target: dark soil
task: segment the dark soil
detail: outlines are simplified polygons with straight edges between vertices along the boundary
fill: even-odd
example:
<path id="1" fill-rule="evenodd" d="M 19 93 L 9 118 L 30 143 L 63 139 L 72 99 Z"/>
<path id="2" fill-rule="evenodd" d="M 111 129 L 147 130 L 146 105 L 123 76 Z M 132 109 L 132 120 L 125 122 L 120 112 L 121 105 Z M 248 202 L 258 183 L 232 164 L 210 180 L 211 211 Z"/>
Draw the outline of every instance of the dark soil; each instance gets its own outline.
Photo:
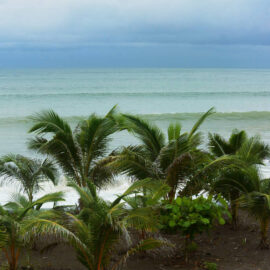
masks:
<path id="1" fill-rule="evenodd" d="M 176 249 L 173 255 L 166 258 L 159 256 L 154 258 L 148 257 L 150 256 L 132 258 L 127 262 L 126 270 L 162 270 L 185 269 L 185 270 L 208 269 L 204 267 L 204 263 L 215 263 L 219 270 L 270 270 L 270 250 L 263 250 L 258 247 L 259 245 L 260 235 L 257 223 L 246 216 L 242 216 L 242 220 L 239 225 L 237 230 L 233 230 L 230 224 L 219 226 L 213 230 L 208 234 L 201 235 L 196 238 L 197 250 L 189 256 L 189 263 L 185 263 L 185 261 L 182 250 L 183 240 L 178 236 L 166 236 L 176 245 Z M 270 238 L 270 231 L 269 233 L 269 240 Z"/>
<path id="2" fill-rule="evenodd" d="M 207 269 L 203 266 L 205 262 L 216 263 L 219 270 L 270 270 L 270 250 L 262 250 L 258 248 L 260 237 L 258 225 L 253 221 L 244 217 L 239 225 L 238 230 L 233 230 L 229 224 L 215 228 L 211 233 L 202 235 L 196 238 L 197 248 L 190 256 L 189 263 L 185 263 L 182 250 L 183 241 L 180 235 L 162 235 L 176 245 L 175 248 L 169 252 L 165 249 L 160 251 L 156 254 L 143 254 L 137 255 L 128 259 L 127 264 L 124 269 L 127 270 L 168 270 L 183 269 L 187 270 L 196 269 Z M 63 245 L 57 245 L 56 247 L 42 254 L 38 251 L 31 251 L 29 256 L 22 256 L 21 264 L 26 265 L 29 260 L 35 266 L 34 269 L 43 270 L 81 270 L 85 269 L 76 261 L 76 257 L 71 247 Z"/>

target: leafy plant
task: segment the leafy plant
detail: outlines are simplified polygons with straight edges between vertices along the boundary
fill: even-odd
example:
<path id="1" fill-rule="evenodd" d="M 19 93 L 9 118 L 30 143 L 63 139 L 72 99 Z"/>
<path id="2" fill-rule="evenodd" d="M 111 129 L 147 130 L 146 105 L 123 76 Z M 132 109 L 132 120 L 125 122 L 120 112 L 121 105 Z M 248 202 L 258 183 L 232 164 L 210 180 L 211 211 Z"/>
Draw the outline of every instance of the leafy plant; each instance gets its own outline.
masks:
<path id="1" fill-rule="evenodd" d="M 170 203 L 165 203 L 161 217 L 161 228 L 168 231 L 175 232 L 180 232 L 185 238 L 185 254 L 187 251 L 188 245 L 193 241 L 196 235 L 202 233 L 211 229 L 213 225 L 217 222 L 222 225 L 225 223 L 224 215 L 229 215 L 226 202 L 219 196 L 218 201 L 213 201 L 212 195 L 207 198 L 200 196 L 199 198 L 193 199 L 189 197 L 179 197 Z"/>
<path id="2" fill-rule="evenodd" d="M 211 270 L 217 270 L 218 268 L 217 264 L 212 262 L 204 262 L 204 269 Z"/>

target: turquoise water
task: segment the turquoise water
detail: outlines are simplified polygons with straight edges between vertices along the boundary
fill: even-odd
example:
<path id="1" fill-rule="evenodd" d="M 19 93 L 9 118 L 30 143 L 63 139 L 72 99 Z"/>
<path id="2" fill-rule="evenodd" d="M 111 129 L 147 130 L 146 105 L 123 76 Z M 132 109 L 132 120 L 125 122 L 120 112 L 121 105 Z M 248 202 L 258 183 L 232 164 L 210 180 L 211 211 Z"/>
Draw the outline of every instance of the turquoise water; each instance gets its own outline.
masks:
<path id="1" fill-rule="evenodd" d="M 270 70 L 232 69 L 29 69 L 25 70 L 0 70 L 0 143 L 1 155 L 12 152 L 33 155 L 27 149 L 25 142 L 30 136 L 27 131 L 31 125 L 28 116 L 43 109 L 53 109 L 70 121 L 74 127 L 78 120 L 92 113 L 105 114 L 115 103 L 121 111 L 144 115 L 148 119 L 157 123 L 164 131 L 170 122 L 181 121 L 183 129 L 189 129 L 199 116 L 203 112 L 214 106 L 218 113 L 206 121 L 202 127 L 205 137 L 208 132 L 218 132 L 227 137 L 233 128 L 246 129 L 251 134 L 260 134 L 264 140 L 270 143 Z M 134 140 L 125 133 L 114 135 L 115 139 L 112 144 L 112 148 L 121 144 L 129 144 Z"/>
<path id="2" fill-rule="evenodd" d="M 27 153 L 25 142 L 30 124 L 26 117 L 43 109 L 53 109 L 75 124 L 79 117 L 84 117 L 94 112 L 104 114 L 116 103 L 121 111 L 145 115 L 149 119 L 157 122 L 162 128 L 166 128 L 169 121 L 181 121 L 184 127 L 189 128 L 194 121 L 199 117 L 198 112 L 203 112 L 214 106 L 219 113 L 203 125 L 203 131 L 215 131 L 228 135 L 231 129 L 236 127 L 248 129 L 252 134 L 260 133 L 263 138 L 270 141 L 270 127 L 269 123 L 270 109 L 269 105 L 270 97 L 270 70 L 228 69 L 28 69 L 24 70 L 0 70 L 0 148 L 2 153 L 14 152 Z M 124 141 L 130 141 L 126 136 L 118 135 Z"/>
<path id="3" fill-rule="evenodd" d="M 53 108 L 65 116 L 86 115 L 94 111 L 98 113 L 104 113 L 117 103 L 122 110 L 142 114 L 154 114 L 188 112 L 202 112 L 214 105 L 219 112 L 269 111 L 268 103 L 270 95 L 270 70 L 245 70 L 223 69 L 114 69 L 57 69 L 29 70 L 0 70 L 0 114 L 3 118 L 10 117 L 23 117 L 41 109 Z"/>

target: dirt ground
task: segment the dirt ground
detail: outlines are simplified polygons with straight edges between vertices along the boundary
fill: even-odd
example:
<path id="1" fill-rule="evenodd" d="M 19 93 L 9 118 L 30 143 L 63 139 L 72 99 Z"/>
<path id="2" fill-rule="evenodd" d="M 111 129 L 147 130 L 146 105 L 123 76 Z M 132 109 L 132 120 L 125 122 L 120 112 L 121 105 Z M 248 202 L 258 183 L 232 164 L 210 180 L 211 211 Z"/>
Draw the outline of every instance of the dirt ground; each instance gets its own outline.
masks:
<path id="1" fill-rule="evenodd" d="M 197 249 L 190 257 L 190 263 L 185 263 L 181 247 L 183 242 L 180 236 L 176 235 L 170 235 L 162 236 L 169 239 L 175 246 L 174 250 L 171 252 L 160 251 L 157 255 L 142 254 L 128 259 L 125 270 L 170 270 L 183 269 L 187 270 L 204 269 L 202 265 L 206 262 L 216 263 L 219 270 L 270 270 L 270 250 L 262 250 L 257 247 L 260 239 L 259 230 L 256 222 L 247 222 L 250 225 L 246 225 L 246 217 L 241 222 L 237 231 L 234 231 L 229 224 L 215 228 L 210 235 L 207 234 L 197 237 Z M 23 257 L 21 263 L 25 265 L 29 261 L 35 265 L 35 270 L 81 270 L 85 269 L 76 261 L 76 257 L 73 251 L 69 246 L 59 245 L 54 248 L 42 254 L 38 251 L 33 251 L 28 255 Z"/>

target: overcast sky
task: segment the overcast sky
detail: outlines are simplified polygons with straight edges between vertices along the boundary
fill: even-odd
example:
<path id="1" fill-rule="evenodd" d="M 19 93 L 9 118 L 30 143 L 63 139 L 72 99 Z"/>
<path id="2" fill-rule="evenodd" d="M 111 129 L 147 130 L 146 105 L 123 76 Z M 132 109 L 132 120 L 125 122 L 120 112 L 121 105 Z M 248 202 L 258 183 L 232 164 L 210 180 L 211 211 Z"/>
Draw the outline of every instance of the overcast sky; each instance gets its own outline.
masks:
<path id="1" fill-rule="evenodd" d="M 270 0 L 0 0 L 0 67 L 44 67 L 49 66 L 58 67 L 188 67 L 270 67 Z"/>

